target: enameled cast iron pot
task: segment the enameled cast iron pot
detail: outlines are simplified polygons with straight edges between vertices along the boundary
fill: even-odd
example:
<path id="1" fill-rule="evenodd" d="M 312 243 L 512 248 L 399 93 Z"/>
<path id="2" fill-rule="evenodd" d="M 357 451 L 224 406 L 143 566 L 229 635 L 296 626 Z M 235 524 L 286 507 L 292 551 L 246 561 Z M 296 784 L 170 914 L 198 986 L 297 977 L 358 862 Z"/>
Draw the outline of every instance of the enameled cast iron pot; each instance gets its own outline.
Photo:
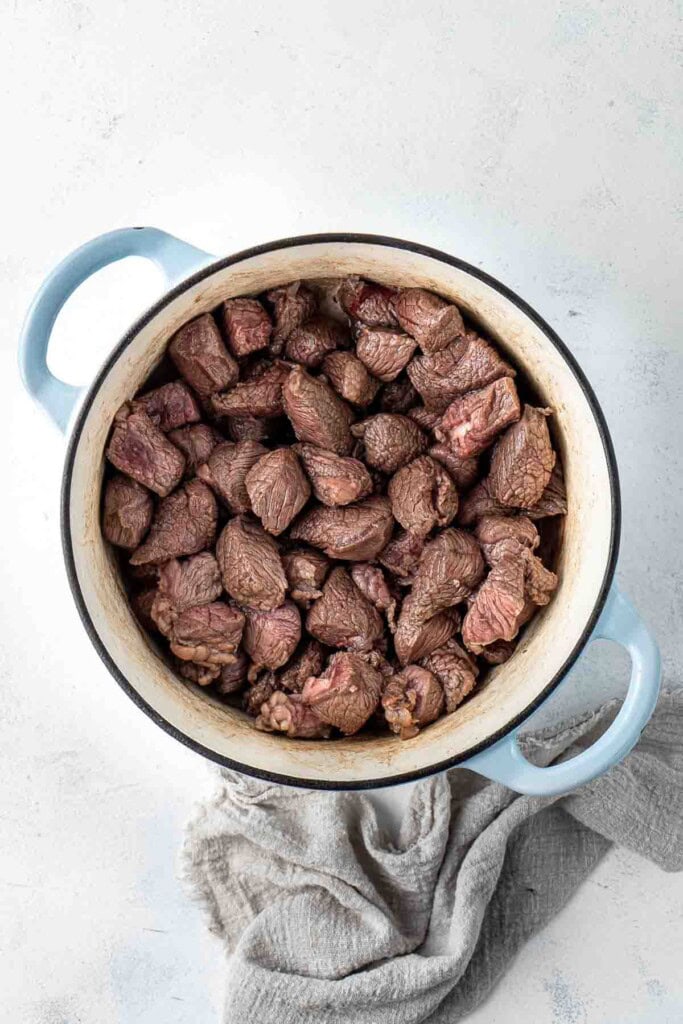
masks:
<path id="1" fill-rule="evenodd" d="M 136 704 L 172 735 L 208 758 L 246 773 L 288 784 L 334 789 L 375 787 L 406 781 L 459 764 L 526 794 L 551 794 L 570 790 L 603 772 L 630 751 L 653 710 L 659 689 L 660 667 L 657 646 L 630 603 L 613 586 L 620 527 L 620 503 L 616 465 L 608 430 L 593 391 L 570 353 L 549 326 L 508 288 L 463 261 L 417 244 L 376 236 L 345 234 L 314 235 L 273 242 L 220 260 L 154 228 L 134 228 L 105 233 L 69 255 L 49 276 L 36 297 L 22 332 L 20 360 L 24 385 L 62 430 L 70 433 L 63 481 L 62 524 L 64 554 L 71 588 L 87 632 L 109 670 Z M 289 740 L 254 730 L 252 720 L 196 687 L 182 685 L 134 618 L 99 526 L 103 454 L 113 417 L 120 405 L 136 393 L 160 359 L 172 334 L 184 323 L 232 296 L 259 293 L 294 279 L 339 276 L 357 273 L 391 285 L 425 287 L 455 301 L 494 338 L 535 384 L 541 400 L 554 410 L 553 423 L 565 470 L 569 504 L 558 569 L 560 584 L 552 602 L 533 619 L 510 662 L 491 670 L 485 682 L 454 716 L 442 718 L 413 740 L 355 737 L 329 742 Z M 51 374 L 45 363 L 49 337 L 60 307 L 83 280 L 109 263 L 131 255 L 148 257 L 166 273 L 171 289 L 137 321 L 115 349 L 87 392 L 63 383 Z M 546 768 L 533 767 L 523 756 L 516 741 L 517 730 L 556 689 L 592 639 L 602 637 L 620 642 L 631 655 L 632 673 L 627 697 L 614 723 L 592 746 L 570 761 Z"/>

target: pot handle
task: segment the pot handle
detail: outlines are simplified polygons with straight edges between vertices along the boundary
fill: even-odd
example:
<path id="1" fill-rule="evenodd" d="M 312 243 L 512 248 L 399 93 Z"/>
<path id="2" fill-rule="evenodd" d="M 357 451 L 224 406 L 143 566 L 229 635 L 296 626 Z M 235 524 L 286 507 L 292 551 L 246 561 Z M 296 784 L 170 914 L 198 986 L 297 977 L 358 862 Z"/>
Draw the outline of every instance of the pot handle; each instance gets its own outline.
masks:
<path id="1" fill-rule="evenodd" d="M 469 759 L 461 765 L 490 779 L 504 784 L 517 792 L 537 796 L 549 796 L 565 793 L 587 783 L 620 761 L 634 746 L 654 709 L 659 694 L 661 670 L 659 649 L 653 637 L 629 600 L 613 585 L 590 641 L 601 638 L 616 641 L 627 650 L 631 658 L 631 679 L 625 700 L 615 719 L 599 739 L 587 749 L 569 760 L 546 767 L 533 766 L 524 756 L 517 742 L 519 727 L 489 748 Z"/>
<path id="2" fill-rule="evenodd" d="M 69 297 L 87 278 L 109 264 L 130 256 L 140 256 L 149 259 L 161 269 L 170 285 L 215 259 L 215 257 L 169 234 L 154 228 L 141 227 L 119 229 L 100 235 L 75 250 L 58 264 L 42 284 L 34 299 L 24 322 L 19 343 L 19 365 L 23 384 L 30 395 L 50 416 L 61 431 L 65 432 L 73 410 L 85 390 L 62 381 L 53 375 L 47 366 L 47 353 L 50 336 L 59 312 Z"/>

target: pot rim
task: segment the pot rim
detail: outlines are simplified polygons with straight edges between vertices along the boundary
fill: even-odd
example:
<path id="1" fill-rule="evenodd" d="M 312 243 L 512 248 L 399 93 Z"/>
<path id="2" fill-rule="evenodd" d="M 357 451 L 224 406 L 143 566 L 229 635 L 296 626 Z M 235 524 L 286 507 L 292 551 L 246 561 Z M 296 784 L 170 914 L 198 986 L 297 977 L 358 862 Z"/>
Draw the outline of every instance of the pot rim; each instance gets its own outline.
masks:
<path id="1" fill-rule="evenodd" d="M 587 644 L 605 604 L 614 577 L 619 549 L 621 524 L 621 497 L 616 457 L 605 417 L 593 388 L 572 353 L 545 320 L 522 298 L 491 275 L 461 259 L 425 245 L 382 235 L 345 232 L 331 232 L 288 237 L 245 249 L 206 265 L 170 289 L 135 321 L 107 358 L 91 383 L 76 415 L 68 441 L 62 480 L 60 506 L 62 546 L 69 584 L 82 623 L 101 660 L 128 697 L 164 731 L 190 749 L 221 766 L 264 781 L 300 788 L 326 790 L 369 790 L 415 781 L 452 768 L 490 747 L 516 729 L 538 709 L 566 677 Z M 87 416 L 98 390 L 114 365 L 136 335 L 171 302 L 188 289 L 218 271 L 252 257 L 278 250 L 320 243 L 362 243 L 410 251 L 452 266 L 480 280 L 504 296 L 534 323 L 565 360 L 585 396 L 595 420 L 602 443 L 608 469 L 611 503 L 611 527 L 608 559 L 596 602 L 576 644 L 561 667 L 544 688 L 522 711 L 487 739 L 452 757 L 414 771 L 363 781 L 309 780 L 252 767 L 207 748 L 170 723 L 143 699 L 114 662 L 95 628 L 86 605 L 76 570 L 69 517 L 71 484 L 76 454 Z"/>

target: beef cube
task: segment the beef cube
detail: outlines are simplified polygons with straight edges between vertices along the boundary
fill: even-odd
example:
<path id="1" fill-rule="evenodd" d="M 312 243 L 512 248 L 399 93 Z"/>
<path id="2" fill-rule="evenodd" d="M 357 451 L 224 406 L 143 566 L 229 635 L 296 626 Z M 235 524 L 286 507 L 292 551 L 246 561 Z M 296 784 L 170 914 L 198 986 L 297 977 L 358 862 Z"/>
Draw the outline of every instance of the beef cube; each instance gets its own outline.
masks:
<path id="1" fill-rule="evenodd" d="M 262 706 L 268 701 L 275 691 L 276 687 L 276 681 L 274 673 L 268 672 L 259 678 L 256 683 L 246 688 L 243 697 L 243 706 L 245 711 L 254 718 L 260 715 Z"/>
<path id="2" fill-rule="evenodd" d="M 285 355 L 287 359 L 310 368 L 320 367 L 326 355 L 348 344 L 348 334 L 340 324 L 328 318 L 316 316 L 297 327 L 290 333 L 285 346 Z"/>
<path id="3" fill-rule="evenodd" d="M 286 664 L 295 652 L 301 638 L 301 617 L 298 609 L 292 601 L 285 601 L 280 607 L 271 610 L 245 609 L 246 621 L 243 638 L 243 645 L 252 662 L 248 677 L 250 682 L 254 682 L 261 669 L 275 670 Z"/>
<path id="4" fill-rule="evenodd" d="M 342 560 L 372 560 L 388 544 L 394 522 L 389 503 L 385 497 L 372 496 L 356 504 L 337 508 L 316 506 L 302 515 L 292 528 L 290 534 L 291 539 L 305 542 L 321 549 L 331 558 Z"/>
<path id="5" fill-rule="evenodd" d="M 480 653 L 483 648 L 500 640 L 510 641 L 515 638 L 521 625 L 526 619 L 528 608 L 525 590 L 525 567 L 522 558 L 513 557 L 499 559 L 493 566 L 471 602 L 464 619 L 462 633 L 465 646 L 475 653 Z"/>
<path id="6" fill-rule="evenodd" d="M 355 654 L 343 652 L 332 656 L 323 675 L 317 678 L 309 678 L 302 691 L 301 698 L 322 720 L 339 729 L 346 735 L 353 735 L 365 724 L 379 704 L 383 686 L 383 676 L 367 662 Z"/>
<path id="7" fill-rule="evenodd" d="M 404 600 L 394 636 L 394 646 L 397 657 L 403 666 L 421 659 L 448 642 L 460 626 L 460 617 L 454 609 L 450 608 L 439 612 L 425 621 L 422 617 L 421 610 L 415 606 L 412 593 L 409 593 Z"/>
<path id="8" fill-rule="evenodd" d="M 256 523 L 242 516 L 231 519 L 221 533 L 216 548 L 216 553 L 225 589 L 238 604 L 262 610 L 270 610 L 278 607 L 284 602 L 287 582 L 277 546 L 273 539 Z"/>
<path id="9" fill-rule="evenodd" d="M 540 559 L 533 554 L 531 550 L 527 549 L 522 554 L 525 567 L 525 592 L 527 599 L 533 602 L 535 606 L 543 606 L 548 604 L 558 584 L 558 578 L 556 574 L 544 567 Z"/>
<path id="10" fill-rule="evenodd" d="M 371 478 L 363 463 L 354 458 L 341 456 L 314 445 L 301 444 L 296 446 L 296 450 L 310 479 L 315 497 L 325 505 L 332 507 L 346 505 L 364 498 L 372 492 L 373 486 Z"/>
<path id="11" fill-rule="evenodd" d="M 521 419 L 504 434 L 493 451 L 489 476 L 489 488 L 494 499 L 504 506 L 520 508 L 532 507 L 539 502 L 549 482 L 556 459 L 551 443 L 547 423 L 551 411 L 526 405 Z"/>
<path id="12" fill-rule="evenodd" d="M 275 322 L 271 350 L 275 354 L 279 354 L 293 331 L 312 317 L 316 312 L 317 305 L 314 294 L 300 282 L 295 282 L 284 286 L 270 290 L 266 295 L 267 300 L 272 304 Z"/>
<path id="13" fill-rule="evenodd" d="M 414 353 L 416 346 L 415 340 L 408 335 L 398 331 L 383 327 L 372 328 L 363 327 L 358 331 L 356 343 L 356 354 L 373 376 L 384 382 L 393 381 L 407 365 Z"/>
<path id="14" fill-rule="evenodd" d="M 232 416 L 227 419 L 227 431 L 230 439 L 236 442 L 245 440 L 262 441 L 268 439 L 271 434 L 272 424 L 276 421 L 249 416 Z"/>
<path id="15" fill-rule="evenodd" d="M 416 340 L 424 352 L 439 352 L 465 332 L 462 316 L 457 306 L 449 303 L 431 292 L 417 288 L 401 290 L 393 302 L 393 308 L 401 327 Z"/>
<path id="16" fill-rule="evenodd" d="M 265 529 L 271 534 L 278 535 L 284 531 L 306 503 L 311 493 L 310 484 L 302 469 L 296 454 L 291 448 L 280 448 L 266 453 L 252 466 L 245 478 L 245 484 L 253 512 L 261 521 Z"/>
<path id="17" fill-rule="evenodd" d="M 428 450 L 428 454 L 434 459 L 444 465 L 458 490 L 466 490 L 472 487 L 480 473 L 477 457 L 463 458 L 451 450 L 446 444 L 435 444 Z"/>
<path id="18" fill-rule="evenodd" d="M 474 332 L 470 332 L 440 352 L 415 357 L 407 367 L 408 376 L 430 410 L 443 412 L 454 398 L 467 392 L 483 388 L 499 378 L 516 376 L 514 369 L 503 360 L 495 348 Z"/>
<path id="19" fill-rule="evenodd" d="M 386 287 L 372 282 L 367 282 L 356 276 L 351 276 L 341 281 L 337 293 L 337 299 L 341 307 L 350 319 L 359 321 L 370 327 L 376 327 L 385 326 L 392 327 L 397 325 L 397 319 L 393 307 L 393 300 L 397 293 L 395 289 Z"/>
<path id="20" fill-rule="evenodd" d="M 514 382 L 509 378 L 502 378 L 480 390 L 470 392 L 454 400 L 449 407 L 434 432 L 438 440 L 444 442 L 461 458 L 470 458 L 477 455 L 490 446 L 501 431 L 520 418 L 521 409 Z"/>
<path id="21" fill-rule="evenodd" d="M 476 684 L 478 673 L 478 666 L 460 646 L 455 640 L 451 639 L 443 647 L 439 648 L 421 660 L 421 665 L 435 676 L 443 688 L 445 696 L 446 708 L 446 713 L 451 714 L 472 690 Z"/>
<path id="22" fill-rule="evenodd" d="M 380 397 L 380 410 L 387 413 L 408 414 L 418 401 L 418 394 L 409 379 L 404 376 L 400 376 L 383 387 Z"/>
<path id="23" fill-rule="evenodd" d="M 232 663 L 235 659 L 235 654 L 240 642 L 244 626 L 244 616 L 240 610 L 223 602 L 213 603 L 187 609 L 177 617 L 173 625 L 170 637 L 170 646 L 172 653 L 183 661 L 189 661 L 202 665 L 215 665 L 220 666 Z"/>
<path id="24" fill-rule="evenodd" d="M 116 474 L 105 484 L 102 524 L 104 537 L 112 544 L 131 551 L 140 544 L 151 524 L 153 513 L 153 500 L 149 491 L 134 480 L 121 474 Z"/>
<path id="25" fill-rule="evenodd" d="M 212 396 L 211 405 L 214 414 L 218 416 L 236 417 L 275 418 L 284 414 L 283 395 L 283 386 L 290 373 L 290 368 L 283 363 L 269 363 L 264 366 L 259 367 L 260 373 L 236 385 L 229 390 Z"/>
<path id="26" fill-rule="evenodd" d="M 150 563 L 158 564 L 176 558 L 197 553 L 212 545 L 215 537 L 217 521 L 217 506 L 212 492 L 200 480 L 191 480 L 159 503 L 146 539 L 134 552 L 130 560 L 132 566 Z"/>
<path id="27" fill-rule="evenodd" d="M 116 414 L 113 431 L 106 452 L 107 459 L 120 471 L 162 497 L 168 496 L 181 480 L 185 469 L 185 458 L 143 411 L 133 412 L 130 405 L 126 404 Z"/>
<path id="28" fill-rule="evenodd" d="M 447 526 L 455 517 L 458 507 L 458 493 L 445 467 L 428 456 L 420 456 L 402 468 L 390 479 L 388 493 L 394 518 L 407 530 L 426 535 L 437 526 Z"/>
<path id="29" fill-rule="evenodd" d="M 223 441 L 223 437 L 211 427 L 201 423 L 169 431 L 168 439 L 186 456 L 186 475 L 193 476 L 199 465 L 206 462 L 216 445 Z"/>
<path id="30" fill-rule="evenodd" d="M 151 610 L 152 616 L 160 632 L 167 636 L 171 633 L 173 624 L 178 614 L 192 607 L 215 602 L 223 590 L 218 564 L 212 553 L 204 551 L 181 561 L 174 558 L 162 565 L 159 570 L 158 585 L 155 600 Z"/>
<path id="31" fill-rule="evenodd" d="M 379 554 L 378 558 L 381 563 L 403 586 L 412 582 L 413 575 L 423 551 L 425 542 L 424 535 L 409 531 L 399 531 L 396 535 Z"/>
<path id="32" fill-rule="evenodd" d="M 558 458 L 554 466 L 548 483 L 539 500 L 536 504 L 525 510 L 528 517 L 534 519 L 567 514 L 567 500 L 562 467 Z"/>
<path id="33" fill-rule="evenodd" d="M 326 557 L 321 553 L 312 549 L 302 548 L 296 548 L 291 551 L 282 554 L 282 561 L 292 599 L 302 607 L 308 608 L 311 601 L 321 596 L 321 588 L 329 569 L 329 563 Z"/>
<path id="34" fill-rule="evenodd" d="M 372 376 L 357 356 L 350 352 L 342 351 L 334 351 L 325 356 L 322 365 L 323 372 L 336 392 L 346 401 L 361 407 L 369 405 L 373 400 L 380 386 L 380 382 Z"/>
<path id="35" fill-rule="evenodd" d="M 437 412 L 431 411 L 424 406 L 416 406 L 408 411 L 409 417 L 415 422 L 426 432 L 433 431 L 440 421 L 441 415 Z"/>
<path id="36" fill-rule="evenodd" d="M 384 688 L 381 700 L 385 718 L 390 729 L 404 740 L 412 738 L 417 735 L 420 729 L 434 721 L 442 714 L 444 706 L 444 691 L 438 679 L 429 671 L 416 665 L 407 665 L 403 671 L 391 677 Z"/>
<path id="37" fill-rule="evenodd" d="M 389 474 L 396 472 L 400 467 L 420 455 L 427 446 L 427 438 L 417 425 L 409 418 L 401 415 L 380 413 L 352 426 L 352 433 L 355 437 L 362 438 L 365 452 L 365 460 L 371 466 Z"/>
<path id="38" fill-rule="evenodd" d="M 260 302 L 252 298 L 231 298 L 222 303 L 223 323 L 229 346 L 234 356 L 239 359 L 269 346 L 272 330 L 270 317 Z"/>
<path id="39" fill-rule="evenodd" d="M 290 374 L 283 388 L 283 398 L 285 410 L 298 439 L 332 451 L 340 455 L 349 455 L 353 442 L 349 428 L 354 416 L 349 406 L 321 379 L 313 377 L 300 367 L 296 367 Z"/>
<path id="40" fill-rule="evenodd" d="M 483 578 L 485 570 L 484 562 L 479 544 L 469 533 L 454 528 L 443 531 L 426 545 L 413 579 L 411 597 L 414 609 L 424 621 L 443 609 L 458 604 L 466 598 Z"/>
<path id="41" fill-rule="evenodd" d="M 277 688 L 291 693 L 300 693 L 309 677 L 318 675 L 322 672 L 325 658 L 324 649 L 318 641 L 313 639 L 308 639 L 284 670 L 277 675 Z"/>
<path id="42" fill-rule="evenodd" d="M 290 738 L 309 739 L 328 739 L 331 732 L 330 726 L 321 721 L 315 710 L 305 703 L 299 695 L 276 691 L 262 704 L 256 723 L 256 728 L 262 731 L 283 733 Z"/>
<path id="43" fill-rule="evenodd" d="M 351 578 L 355 585 L 373 606 L 381 613 L 385 613 L 390 632 L 395 632 L 395 621 L 396 601 L 388 586 L 383 572 L 379 567 L 366 562 L 358 562 L 351 565 Z"/>
<path id="44" fill-rule="evenodd" d="M 201 419 L 201 412 L 198 404 L 194 396 L 185 383 L 181 381 L 173 381 L 137 397 L 132 403 L 133 412 L 142 411 L 146 413 L 155 425 L 165 432 L 197 422 Z"/>
<path id="45" fill-rule="evenodd" d="M 354 583 L 345 568 L 334 568 L 323 587 L 321 598 L 313 602 L 306 619 L 306 628 L 309 634 L 329 647 L 341 647 L 357 651 L 369 651 L 383 635 L 383 622 L 376 609 Z"/>
<path id="46" fill-rule="evenodd" d="M 183 326 L 172 338 L 168 348 L 168 354 L 183 377 L 202 398 L 207 398 L 213 394 L 230 387 L 237 381 L 239 371 L 237 363 L 225 347 L 213 317 L 207 313 Z"/>
<path id="47" fill-rule="evenodd" d="M 243 441 L 237 443 L 225 442 L 216 446 L 211 453 L 207 462 L 198 468 L 197 476 L 211 488 L 232 513 L 244 513 L 251 509 L 250 497 L 246 485 L 246 477 L 254 465 L 267 453 L 267 448 L 255 441 Z"/>
<path id="48" fill-rule="evenodd" d="M 235 661 L 228 665 L 224 665 L 220 667 L 220 676 L 216 684 L 216 691 L 222 696 L 228 696 L 242 690 L 246 683 L 249 666 L 249 661 L 245 653 L 242 649 L 238 649 L 235 653 Z"/>
<path id="49" fill-rule="evenodd" d="M 479 519 L 486 516 L 499 516 L 508 514 L 509 510 L 497 502 L 490 493 L 488 479 L 484 479 L 468 492 L 461 502 L 458 515 L 459 524 L 470 526 Z"/>
<path id="50" fill-rule="evenodd" d="M 487 562 L 492 565 L 492 553 L 500 542 L 512 540 L 533 551 L 538 547 L 539 541 L 538 531 L 530 519 L 522 516 L 486 516 L 479 519 L 474 530 L 474 534 L 479 542 Z M 495 552 L 493 557 L 495 561 Z"/>

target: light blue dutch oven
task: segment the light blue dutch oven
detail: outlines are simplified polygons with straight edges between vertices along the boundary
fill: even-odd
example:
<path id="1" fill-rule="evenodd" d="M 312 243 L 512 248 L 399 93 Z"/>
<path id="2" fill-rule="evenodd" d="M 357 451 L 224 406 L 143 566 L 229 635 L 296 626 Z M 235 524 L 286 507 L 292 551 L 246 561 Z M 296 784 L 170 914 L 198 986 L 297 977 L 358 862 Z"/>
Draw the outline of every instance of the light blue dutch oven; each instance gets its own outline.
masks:
<path id="1" fill-rule="evenodd" d="M 44 282 L 28 314 L 20 342 L 21 371 L 26 389 L 69 437 L 63 483 L 62 510 L 63 547 L 70 585 L 86 630 L 108 669 L 135 703 L 171 734 L 208 758 L 246 773 L 288 784 L 320 788 L 371 788 L 403 782 L 459 765 L 527 794 L 557 794 L 587 783 L 623 758 L 636 742 L 656 703 L 660 680 L 660 659 L 655 641 L 633 607 L 613 583 L 619 538 L 620 502 L 616 464 L 607 427 L 593 391 L 570 353 L 549 326 L 511 290 L 461 260 L 416 244 L 377 236 L 338 234 L 288 238 L 220 260 L 159 230 L 133 227 L 102 235 L 69 255 Z M 240 711 L 225 707 L 201 689 L 180 683 L 131 613 L 114 562 L 99 532 L 99 509 L 104 447 L 114 413 L 145 381 L 177 327 L 231 296 L 258 292 L 293 279 L 334 277 L 352 272 L 390 284 L 425 286 L 453 299 L 487 330 L 536 384 L 542 400 L 554 409 L 554 427 L 565 467 L 569 504 L 558 567 L 561 582 L 553 601 L 529 625 L 512 660 L 494 670 L 456 714 L 440 720 L 411 741 L 357 737 L 330 742 L 293 741 L 258 732 Z M 171 289 L 130 328 L 87 390 L 62 383 L 48 369 L 46 358 L 51 331 L 63 303 L 84 280 L 106 265 L 129 256 L 147 257 L 164 271 Z M 528 763 L 518 745 L 518 731 L 560 685 L 571 686 L 570 670 L 593 639 L 616 640 L 632 658 L 628 693 L 614 722 L 592 746 L 566 762 L 542 768 Z"/>

